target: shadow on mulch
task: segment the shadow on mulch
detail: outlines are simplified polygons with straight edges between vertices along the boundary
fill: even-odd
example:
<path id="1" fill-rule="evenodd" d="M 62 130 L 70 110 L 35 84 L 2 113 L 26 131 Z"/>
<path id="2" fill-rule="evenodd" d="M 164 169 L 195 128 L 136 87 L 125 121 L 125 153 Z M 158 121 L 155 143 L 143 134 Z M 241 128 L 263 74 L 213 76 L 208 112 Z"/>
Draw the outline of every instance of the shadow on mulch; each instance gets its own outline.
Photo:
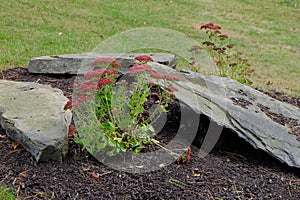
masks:
<path id="1" fill-rule="evenodd" d="M 5 134 L 3 129 L 0 129 L 0 184 L 4 184 L 14 188 L 17 196 L 21 199 L 276 199 L 300 199 L 300 171 L 280 163 L 263 152 L 255 150 L 248 144 L 227 130 L 224 130 L 218 144 L 214 150 L 204 158 L 200 157 L 199 150 L 196 146 L 192 146 L 191 161 L 186 165 L 179 165 L 175 162 L 156 171 L 147 173 L 137 174 L 118 171 L 98 162 L 85 151 L 81 151 L 80 146 L 69 139 L 69 152 L 63 163 L 36 163 L 31 155 L 20 146 L 14 149 L 11 141 Z M 72 92 L 71 88 L 74 78 L 70 76 L 62 77 L 35 75 L 29 74 L 26 68 L 15 68 L 0 73 L 0 78 L 18 81 L 32 81 L 62 89 L 67 97 L 71 97 Z M 99 174 L 99 181 L 91 177 L 92 172 Z M 200 120 L 204 122 L 203 129 L 209 120 L 203 116 Z M 197 145 L 201 141 L 193 141 Z"/>

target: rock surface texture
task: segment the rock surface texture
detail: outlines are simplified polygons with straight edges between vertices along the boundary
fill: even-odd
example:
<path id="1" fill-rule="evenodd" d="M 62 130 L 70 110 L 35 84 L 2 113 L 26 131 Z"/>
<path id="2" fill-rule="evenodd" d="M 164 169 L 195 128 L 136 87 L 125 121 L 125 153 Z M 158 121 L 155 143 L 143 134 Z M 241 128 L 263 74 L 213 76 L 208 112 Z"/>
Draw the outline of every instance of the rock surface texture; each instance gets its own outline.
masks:
<path id="1" fill-rule="evenodd" d="M 175 83 L 174 86 L 180 90 L 174 93 L 178 99 L 186 104 L 196 112 L 207 116 L 220 127 L 224 127 L 230 130 L 249 143 L 255 148 L 262 150 L 284 163 L 290 166 L 300 168 L 300 143 L 296 135 L 292 134 L 300 128 L 300 109 L 292 105 L 278 101 L 250 87 L 241 84 L 233 80 L 215 76 L 205 76 L 189 71 L 178 72 L 165 66 L 154 63 L 150 63 L 155 70 L 162 73 L 168 73 L 180 77 L 181 81 Z M 276 116 L 282 116 L 290 119 L 294 122 L 292 126 L 283 122 L 276 122 Z M 215 134 L 213 130 L 211 133 L 206 134 Z M 214 139 L 209 140 L 214 142 Z M 219 137 L 217 135 L 212 137 Z"/>
<path id="2" fill-rule="evenodd" d="M 52 88 L 48 86 L 29 82 L 17 82 L 2 80 L 0 80 L 0 126 L 6 131 L 7 135 L 16 141 L 20 142 L 21 145 L 34 156 L 37 162 L 44 161 L 62 161 L 68 150 L 68 127 L 71 121 L 72 114 L 68 111 L 64 111 L 63 108 L 68 99 L 63 94 L 61 90 Z"/>
<path id="3" fill-rule="evenodd" d="M 73 74 L 84 73 L 89 70 L 92 62 L 97 58 L 114 58 L 124 67 L 128 67 L 138 62 L 134 58 L 139 55 L 138 53 L 134 54 L 98 54 L 85 53 L 81 54 L 73 54 L 54 56 L 43 56 L 31 59 L 28 66 L 29 73 L 35 73 L 42 74 L 40 73 L 49 74 Z M 154 61 L 155 62 L 166 65 L 173 68 L 177 65 L 178 59 L 175 55 L 171 54 L 157 53 L 147 54 L 147 55 L 151 56 Z"/>

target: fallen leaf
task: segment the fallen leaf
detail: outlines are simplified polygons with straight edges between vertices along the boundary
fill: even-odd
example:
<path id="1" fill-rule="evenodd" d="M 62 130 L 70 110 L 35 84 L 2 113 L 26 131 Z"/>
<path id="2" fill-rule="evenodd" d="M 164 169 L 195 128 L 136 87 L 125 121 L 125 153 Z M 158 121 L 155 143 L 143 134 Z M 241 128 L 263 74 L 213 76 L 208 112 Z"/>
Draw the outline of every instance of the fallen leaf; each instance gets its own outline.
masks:
<path id="1" fill-rule="evenodd" d="M 91 174 L 91 178 L 96 179 L 94 180 L 99 180 L 99 175 L 97 174 L 93 171 Z"/>
<path id="2" fill-rule="evenodd" d="M 26 172 L 30 170 L 25 170 L 27 171 L 20 172 L 19 175 L 21 177 L 26 177 L 28 175 L 25 173 L 28 173 Z"/>
<path id="3" fill-rule="evenodd" d="M 21 185 L 20 184 L 24 182 L 23 178 L 17 177 L 19 178 L 15 178 L 13 182 L 13 185 L 17 184 Z"/>
<path id="4" fill-rule="evenodd" d="M 15 150 L 20 144 L 19 142 L 15 141 L 13 141 L 12 144 L 13 149 Z"/>

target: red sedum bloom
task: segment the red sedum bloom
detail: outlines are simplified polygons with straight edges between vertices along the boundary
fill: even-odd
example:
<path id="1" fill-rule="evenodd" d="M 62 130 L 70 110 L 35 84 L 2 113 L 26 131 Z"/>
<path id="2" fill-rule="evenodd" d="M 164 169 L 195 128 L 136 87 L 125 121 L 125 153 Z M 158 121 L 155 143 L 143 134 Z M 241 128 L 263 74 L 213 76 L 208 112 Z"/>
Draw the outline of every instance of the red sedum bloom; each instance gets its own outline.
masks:
<path id="1" fill-rule="evenodd" d="M 75 125 L 71 124 L 69 127 L 68 132 L 69 132 L 69 136 L 73 137 L 76 129 Z"/>
<path id="2" fill-rule="evenodd" d="M 154 73 L 152 73 L 149 75 L 153 78 L 158 79 L 162 79 L 174 81 L 179 81 L 180 79 L 178 77 L 166 74 Z"/>
<path id="3" fill-rule="evenodd" d="M 221 27 L 210 22 L 210 23 L 205 24 L 200 27 L 200 29 L 207 29 L 216 30 L 221 29 Z"/>
<path id="4" fill-rule="evenodd" d="M 150 56 L 146 55 L 138 55 L 140 56 L 136 56 L 135 59 L 141 62 L 153 62 L 153 60 Z"/>
<path id="5" fill-rule="evenodd" d="M 164 88 L 166 89 L 166 90 L 171 92 L 178 91 L 179 91 L 178 88 L 175 87 L 171 85 Z"/>
<path id="6" fill-rule="evenodd" d="M 95 79 L 95 78 L 97 79 L 103 75 L 104 71 L 104 69 L 98 69 L 96 70 L 92 70 L 84 74 L 84 78 L 87 79 Z"/>
<path id="7" fill-rule="evenodd" d="M 99 86 L 104 85 L 111 84 L 109 83 L 114 83 L 114 80 L 110 78 L 104 78 L 100 80 L 99 80 L 98 84 Z"/>
<path id="8" fill-rule="evenodd" d="M 87 100 L 91 100 L 92 98 L 92 96 L 90 95 L 84 94 L 80 96 L 79 96 L 77 100 L 76 98 L 76 101 L 74 105 L 74 107 L 77 107 L 78 106 Z"/>
<path id="9" fill-rule="evenodd" d="M 153 70 L 150 65 L 149 65 L 145 63 L 139 63 L 137 64 L 136 64 L 129 68 L 129 69 L 131 72 L 131 74 L 136 74 L 149 73 L 153 72 Z"/>
<path id="10" fill-rule="evenodd" d="M 93 81 L 89 80 L 84 82 L 80 85 L 79 91 L 80 89 L 80 92 L 92 92 L 98 90 L 99 88 Z"/>
<path id="11" fill-rule="evenodd" d="M 67 110 L 72 108 L 72 100 L 70 100 L 65 104 L 64 109 L 65 110 Z"/>

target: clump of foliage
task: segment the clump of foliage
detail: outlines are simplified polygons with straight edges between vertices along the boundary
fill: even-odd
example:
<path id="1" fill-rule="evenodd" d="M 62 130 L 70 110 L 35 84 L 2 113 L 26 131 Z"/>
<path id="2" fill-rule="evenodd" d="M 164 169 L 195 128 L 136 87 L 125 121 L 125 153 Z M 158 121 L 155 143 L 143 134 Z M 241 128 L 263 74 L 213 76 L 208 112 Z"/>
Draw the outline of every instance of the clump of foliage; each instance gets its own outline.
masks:
<path id="1" fill-rule="evenodd" d="M 250 85 L 253 83 L 249 79 L 254 69 L 250 69 L 251 65 L 248 63 L 248 59 L 242 57 L 242 53 L 238 51 L 233 51 L 234 44 L 230 43 L 227 35 L 221 32 L 221 26 L 216 25 L 212 23 L 208 23 L 201 26 L 200 30 L 205 30 L 207 36 L 207 40 L 201 43 L 207 51 L 212 58 L 218 71 L 218 75 L 222 77 L 227 77 L 238 81 L 243 84 Z M 203 47 L 194 46 L 190 51 L 197 51 Z"/>
<path id="2" fill-rule="evenodd" d="M 170 102 L 174 100 L 175 93 L 178 89 L 171 84 L 180 79 L 175 76 L 156 72 L 147 62 L 153 61 L 151 57 L 146 55 L 141 55 L 136 57 L 137 63 L 129 68 L 129 73 L 122 76 L 117 69 L 122 66 L 115 59 L 109 58 L 100 58 L 95 60 L 92 65 L 94 69 L 84 74 L 80 82 L 74 85 L 74 90 L 76 97 L 65 105 L 65 109 L 73 109 L 79 120 L 75 120 L 76 128 L 80 134 L 74 140 L 79 143 L 93 155 L 100 152 L 112 157 L 122 152 L 138 153 L 143 149 L 145 144 L 155 144 L 164 149 L 172 155 L 176 155 L 178 159 L 178 163 L 188 163 L 190 159 L 190 148 L 186 149 L 183 155 L 175 153 L 159 144 L 159 141 L 155 140 L 156 131 L 153 127 L 153 123 L 158 120 L 162 113 L 166 112 Z M 149 101 L 150 90 L 155 85 L 160 91 L 159 97 L 151 108 L 151 112 L 145 112 L 145 102 Z M 72 125 L 69 129 L 70 135 L 74 136 L 75 126 Z"/>

